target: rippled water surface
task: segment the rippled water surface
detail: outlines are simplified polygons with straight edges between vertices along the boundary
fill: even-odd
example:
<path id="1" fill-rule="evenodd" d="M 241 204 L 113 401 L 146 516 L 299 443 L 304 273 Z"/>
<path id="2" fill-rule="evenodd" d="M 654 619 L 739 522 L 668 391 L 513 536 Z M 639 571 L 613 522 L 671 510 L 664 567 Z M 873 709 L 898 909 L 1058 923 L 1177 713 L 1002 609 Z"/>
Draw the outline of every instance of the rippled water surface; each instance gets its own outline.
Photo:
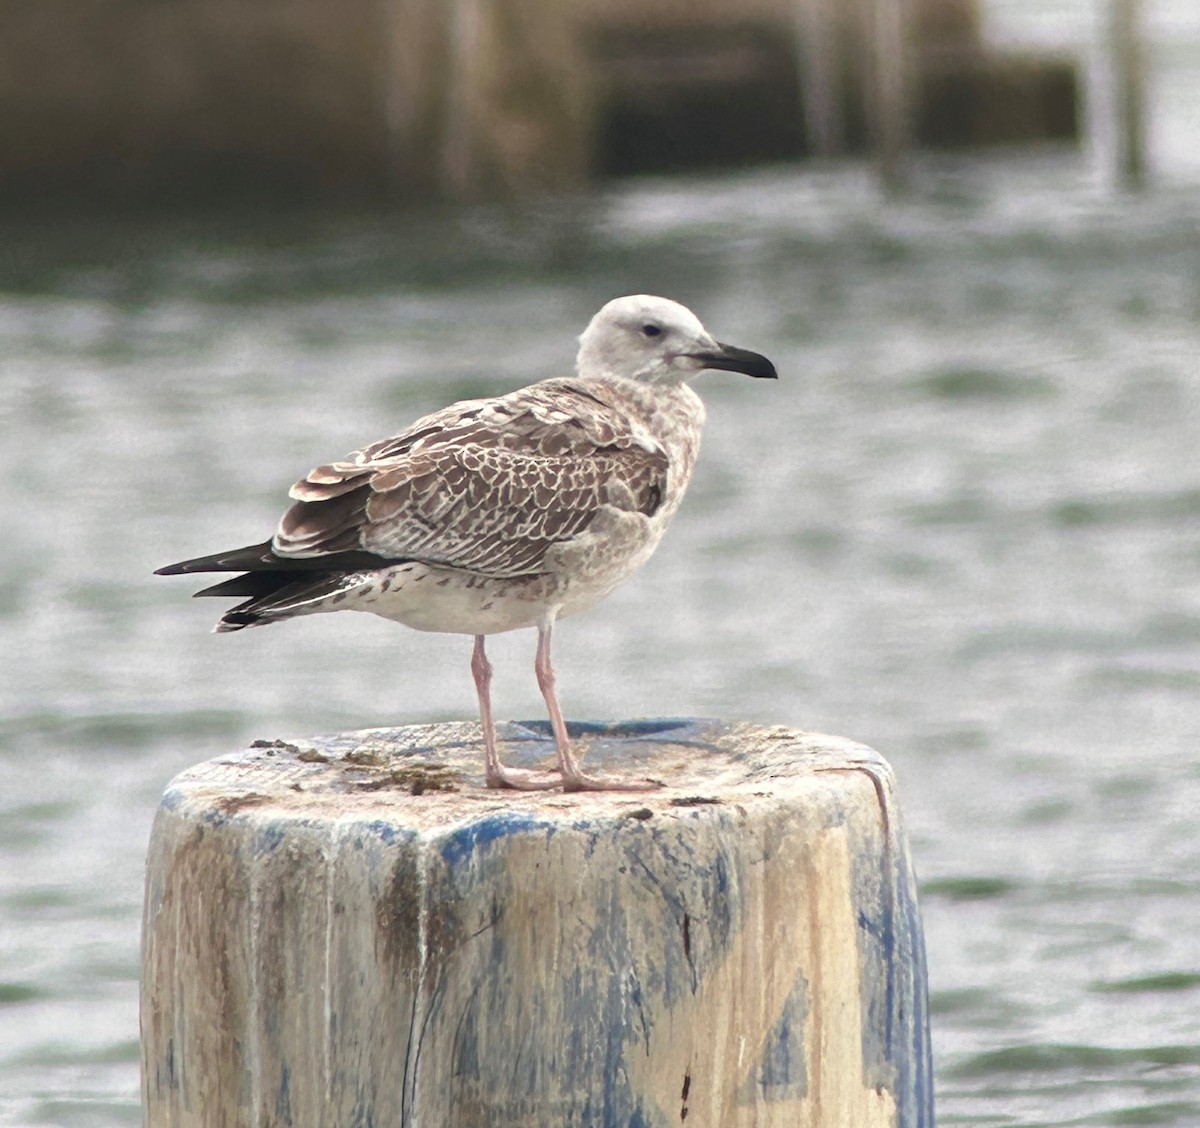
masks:
<path id="1" fill-rule="evenodd" d="M 468 639 L 415 634 L 367 616 L 333 615 L 234 636 L 209 635 L 215 605 L 189 601 L 189 583 L 149 577 L 157 564 L 263 538 L 296 476 L 453 398 L 498 391 L 569 368 L 575 335 L 609 296 L 644 289 L 685 300 L 721 338 L 768 352 L 782 373 L 777 386 L 711 372 L 696 382 L 711 408 L 705 447 L 688 500 L 655 559 L 635 581 L 557 633 L 560 690 L 568 714 L 582 719 L 697 714 L 780 722 L 853 736 L 877 747 L 896 767 L 923 892 L 942 1125 L 1200 1124 L 1200 271 L 1200 194 L 1172 188 L 1135 203 L 1096 191 L 1068 158 L 943 168 L 912 201 L 882 206 L 862 170 L 766 171 L 735 178 L 638 183 L 558 207 L 445 215 L 13 227 L 0 262 L 0 458 L 8 499 L 0 548 L 0 1124 L 109 1125 L 138 1123 L 136 1006 L 142 858 L 157 797 L 177 770 L 258 737 L 473 716 Z M 540 717 L 530 636 L 521 632 L 493 644 L 500 715 Z"/>

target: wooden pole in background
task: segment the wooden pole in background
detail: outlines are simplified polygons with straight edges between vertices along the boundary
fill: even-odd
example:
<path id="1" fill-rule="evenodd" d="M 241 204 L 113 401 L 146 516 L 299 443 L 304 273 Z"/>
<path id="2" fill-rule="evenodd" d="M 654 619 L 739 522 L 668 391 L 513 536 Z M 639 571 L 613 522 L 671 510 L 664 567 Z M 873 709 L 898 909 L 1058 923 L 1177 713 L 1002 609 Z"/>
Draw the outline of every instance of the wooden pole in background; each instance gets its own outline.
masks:
<path id="1" fill-rule="evenodd" d="M 510 198 L 578 188 L 586 182 L 590 164 L 596 106 L 591 71 L 583 50 L 576 5 L 556 0 L 448 0 L 434 6 L 446 13 L 450 24 L 448 63 L 435 79 L 444 85 L 444 129 L 440 156 L 442 189 L 454 200 Z"/>
<path id="2" fill-rule="evenodd" d="M 1146 184 L 1145 57 L 1142 29 L 1142 0 L 1111 0 L 1110 33 L 1116 114 L 1116 178 L 1119 185 L 1128 191 L 1140 191 Z"/>
<path id="3" fill-rule="evenodd" d="M 813 156 L 827 158 L 841 154 L 845 148 L 845 135 L 839 67 L 840 38 L 837 0 L 798 0 L 796 28 L 799 54 L 800 78 L 808 147 Z"/>
<path id="4" fill-rule="evenodd" d="M 668 785 L 650 794 L 516 794 L 483 789 L 479 726 L 456 724 L 363 732 L 290 744 L 276 741 L 187 770 L 168 787 L 155 822 L 147 865 L 141 1008 L 144 1112 L 147 1128 L 353 1128 L 550 1128 L 637 1124 L 721 1128 L 933 1128 L 923 945 L 913 879 L 890 770 L 878 754 L 847 741 L 780 728 L 676 720 L 572 727 L 590 766 L 659 777 Z M 508 724 L 499 731 L 506 763 L 552 762 L 552 740 L 539 726 Z"/>
<path id="5" fill-rule="evenodd" d="M 870 45 L 871 63 L 867 88 L 867 115 L 881 184 L 887 194 L 899 194 L 907 188 L 909 180 L 908 160 L 914 137 L 913 113 L 914 105 L 911 77 L 910 17 L 908 0 L 867 0 L 868 18 L 867 40 Z"/>

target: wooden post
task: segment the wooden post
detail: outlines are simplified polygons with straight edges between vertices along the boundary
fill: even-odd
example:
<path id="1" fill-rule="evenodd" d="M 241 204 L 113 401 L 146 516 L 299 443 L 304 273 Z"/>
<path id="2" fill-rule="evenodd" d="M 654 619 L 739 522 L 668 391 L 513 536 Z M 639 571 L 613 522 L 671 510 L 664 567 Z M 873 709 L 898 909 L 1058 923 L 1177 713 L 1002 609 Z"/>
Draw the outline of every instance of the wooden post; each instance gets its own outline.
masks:
<path id="1" fill-rule="evenodd" d="M 1137 191 L 1145 187 L 1146 175 L 1145 142 L 1145 86 L 1144 53 L 1142 41 L 1142 0 L 1111 0 L 1110 36 L 1116 117 L 1116 182 L 1126 190 Z"/>
<path id="2" fill-rule="evenodd" d="M 150 1128 L 245 1126 L 501 1128 L 686 1124 L 712 1128 L 933 1128 L 923 944 L 913 882 L 890 770 L 878 754 L 847 741 L 785 729 L 702 721 L 571 726 L 591 765 L 660 777 L 668 786 L 646 794 L 514 794 L 484 790 L 478 725 L 456 724 L 369 731 L 293 743 L 267 742 L 184 772 L 166 790 L 154 827 L 148 860 L 141 1009 L 145 1124 Z M 543 726 L 508 724 L 500 732 L 507 761 L 527 765 L 547 761 L 552 745 Z"/>
<path id="3" fill-rule="evenodd" d="M 867 36 L 871 57 L 867 87 L 867 116 L 881 183 L 888 194 L 897 194 L 907 189 L 909 177 L 908 159 L 913 141 L 913 94 L 911 88 L 911 53 L 908 0 L 866 0 L 869 26 Z"/>

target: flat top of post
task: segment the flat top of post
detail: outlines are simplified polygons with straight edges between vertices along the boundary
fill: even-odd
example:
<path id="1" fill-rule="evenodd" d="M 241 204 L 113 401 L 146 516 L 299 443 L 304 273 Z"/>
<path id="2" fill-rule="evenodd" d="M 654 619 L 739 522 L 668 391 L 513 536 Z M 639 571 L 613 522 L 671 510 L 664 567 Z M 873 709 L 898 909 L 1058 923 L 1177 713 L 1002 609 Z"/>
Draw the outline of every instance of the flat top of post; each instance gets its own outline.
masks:
<path id="1" fill-rule="evenodd" d="M 292 740 L 256 740 L 247 750 L 216 758 L 184 771 L 170 783 L 162 800 L 164 809 L 208 810 L 218 820 L 237 818 L 360 823 L 381 819 L 417 833 L 435 832 L 500 812 L 535 817 L 539 822 L 572 824 L 581 818 L 648 817 L 655 813 L 713 804 L 774 802 L 834 786 L 833 773 L 860 773 L 869 778 L 882 803 L 891 787 L 891 771 L 884 759 L 867 747 L 839 737 L 804 732 L 792 728 L 689 718 L 604 724 L 570 723 L 570 734 L 590 766 L 661 779 L 664 787 L 650 792 L 524 792 L 486 788 L 483 784 L 483 753 L 479 724 L 462 722 L 364 730 Z M 511 722 L 497 727 L 504 758 L 515 765 L 537 767 L 553 764 L 553 740 L 545 723 Z"/>

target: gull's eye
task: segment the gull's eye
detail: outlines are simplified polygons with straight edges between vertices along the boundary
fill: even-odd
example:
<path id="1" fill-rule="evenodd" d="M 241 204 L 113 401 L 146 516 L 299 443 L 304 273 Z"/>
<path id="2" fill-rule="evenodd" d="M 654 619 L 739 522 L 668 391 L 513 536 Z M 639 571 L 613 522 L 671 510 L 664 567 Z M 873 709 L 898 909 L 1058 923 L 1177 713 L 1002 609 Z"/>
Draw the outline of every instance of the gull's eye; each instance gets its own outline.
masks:
<path id="1" fill-rule="evenodd" d="M 652 323 L 648 323 L 642 326 L 642 334 L 648 338 L 653 338 L 662 334 L 662 327 Z"/>

